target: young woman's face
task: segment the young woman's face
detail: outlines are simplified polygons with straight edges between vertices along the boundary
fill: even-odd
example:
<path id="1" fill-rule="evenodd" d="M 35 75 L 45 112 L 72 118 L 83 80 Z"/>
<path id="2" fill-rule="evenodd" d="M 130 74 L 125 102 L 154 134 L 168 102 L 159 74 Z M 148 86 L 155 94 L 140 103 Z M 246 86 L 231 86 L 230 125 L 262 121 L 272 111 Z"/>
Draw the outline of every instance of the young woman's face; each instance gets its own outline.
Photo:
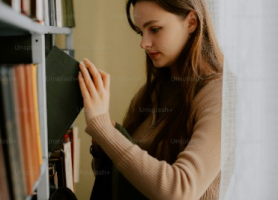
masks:
<path id="1" fill-rule="evenodd" d="M 135 26 L 137 27 L 140 34 L 142 38 L 140 45 L 149 55 L 152 60 L 155 67 L 175 67 L 175 62 L 179 56 L 186 44 L 190 33 L 195 30 L 190 21 L 191 21 L 189 15 L 183 20 L 176 15 L 166 11 L 162 8 L 155 2 L 141 1 L 143 2 L 137 2 L 135 5 L 133 14 Z"/>

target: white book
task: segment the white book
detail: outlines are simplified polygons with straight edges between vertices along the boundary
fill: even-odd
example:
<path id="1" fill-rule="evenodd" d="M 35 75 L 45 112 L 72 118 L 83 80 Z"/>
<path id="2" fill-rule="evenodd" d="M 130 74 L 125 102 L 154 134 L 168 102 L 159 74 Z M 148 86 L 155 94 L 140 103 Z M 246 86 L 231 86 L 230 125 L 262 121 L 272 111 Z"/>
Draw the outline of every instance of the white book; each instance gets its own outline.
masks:
<path id="1" fill-rule="evenodd" d="M 12 0 L 12 7 L 16 12 L 21 13 L 21 1 L 19 0 Z"/>
<path id="2" fill-rule="evenodd" d="M 63 20 L 62 5 L 62 0 L 55 0 L 56 10 L 56 21 L 57 27 L 62 27 L 63 23 L 62 24 Z"/>
<path id="3" fill-rule="evenodd" d="M 73 177 L 72 164 L 71 147 L 71 142 L 67 142 L 63 144 L 64 149 L 64 153 L 65 169 L 66 183 L 66 187 L 67 187 L 73 191 L 74 193 L 73 181 Z"/>
<path id="4" fill-rule="evenodd" d="M 78 127 L 73 127 L 73 155 L 74 161 L 73 159 L 74 177 L 74 182 L 77 183 L 79 182 L 79 177 L 80 161 L 80 140 L 78 136 Z"/>
<path id="5" fill-rule="evenodd" d="M 48 2 L 49 4 L 48 0 L 44 0 L 43 4 L 44 2 L 44 25 L 49 26 L 50 26 L 49 11 L 49 7 Z"/>

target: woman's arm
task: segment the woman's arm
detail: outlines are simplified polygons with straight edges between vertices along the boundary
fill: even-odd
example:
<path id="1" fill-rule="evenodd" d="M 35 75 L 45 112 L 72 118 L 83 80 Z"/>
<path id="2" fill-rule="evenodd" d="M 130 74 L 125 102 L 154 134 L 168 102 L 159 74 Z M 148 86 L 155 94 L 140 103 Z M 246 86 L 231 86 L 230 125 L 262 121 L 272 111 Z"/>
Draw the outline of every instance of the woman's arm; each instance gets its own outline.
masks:
<path id="1" fill-rule="evenodd" d="M 204 91 L 200 91 L 200 102 L 196 107 L 196 122 L 194 128 L 192 137 L 187 147 L 178 155 L 178 159 L 171 165 L 164 161 L 160 161 L 150 155 L 138 146 L 133 144 L 112 126 L 111 126 L 109 114 L 107 113 L 97 116 L 90 121 L 85 131 L 92 136 L 103 148 L 106 153 L 111 159 L 121 173 L 141 192 L 147 197 L 151 199 L 185 199 L 196 200 L 200 198 L 204 193 L 220 171 L 221 129 L 221 103 L 222 81 L 214 81 L 205 86 Z"/>
<path id="2" fill-rule="evenodd" d="M 199 102 L 195 103 L 193 107 L 195 119 L 192 137 L 188 145 L 179 155 L 175 163 L 171 165 L 164 161 L 160 161 L 153 157 L 136 145 L 131 142 L 114 127 L 112 125 L 110 121 L 109 110 L 109 88 L 110 80 L 109 75 L 102 71 L 96 69 L 94 65 L 87 60 L 84 61 L 93 77 L 92 81 L 87 69 L 81 63 L 80 68 L 82 72 L 79 76 L 79 82 L 84 102 L 85 115 L 87 124 L 86 132 L 92 136 L 110 158 L 122 174 L 142 193 L 147 197 L 151 199 L 183 199 L 198 200 L 204 193 L 220 171 L 221 129 L 221 119 L 222 81 L 212 81 L 205 86 L 199 93 L 195 99 L 199 99 Z"/>

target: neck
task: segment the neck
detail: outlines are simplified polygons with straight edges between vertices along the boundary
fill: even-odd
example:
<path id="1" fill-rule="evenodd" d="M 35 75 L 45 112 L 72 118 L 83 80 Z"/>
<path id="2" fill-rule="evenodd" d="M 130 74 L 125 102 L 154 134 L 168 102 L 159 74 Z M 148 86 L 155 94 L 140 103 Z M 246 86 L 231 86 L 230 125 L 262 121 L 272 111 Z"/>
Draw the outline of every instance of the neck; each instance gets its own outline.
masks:
<path id="1" fill-rule="evenodd" d="M 171 75 L 171 79 L 180 78 L 180 74 L 178 72 L 177 67 L 178 66 L 174 65 L 168 68 L 170 68 Z"/>

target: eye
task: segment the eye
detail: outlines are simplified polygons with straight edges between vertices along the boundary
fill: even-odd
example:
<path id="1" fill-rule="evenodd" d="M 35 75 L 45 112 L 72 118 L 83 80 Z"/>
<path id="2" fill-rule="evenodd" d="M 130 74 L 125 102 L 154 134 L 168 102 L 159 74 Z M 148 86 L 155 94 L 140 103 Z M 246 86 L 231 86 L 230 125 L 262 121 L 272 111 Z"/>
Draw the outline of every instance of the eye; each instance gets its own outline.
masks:
<path id="1" fill-rule="evenodd" d="M 158 28 L 153 28 L 150 30 L 154 33 L 157 33 L 161 28 L 162 27 Z"/>

